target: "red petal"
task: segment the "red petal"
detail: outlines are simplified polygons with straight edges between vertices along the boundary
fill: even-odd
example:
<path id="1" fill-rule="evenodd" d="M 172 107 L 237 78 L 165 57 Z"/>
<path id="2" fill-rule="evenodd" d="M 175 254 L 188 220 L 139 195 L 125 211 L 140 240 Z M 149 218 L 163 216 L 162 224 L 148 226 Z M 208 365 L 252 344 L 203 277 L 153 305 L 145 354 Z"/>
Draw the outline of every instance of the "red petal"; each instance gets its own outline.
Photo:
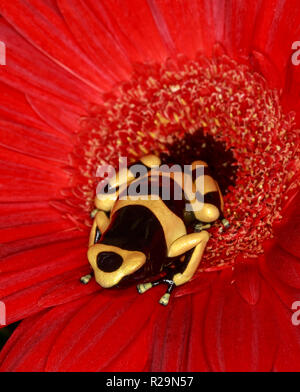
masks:
<path id="1" fill-rule="evenodd" d="M 276 316 L 276 325 L 274 326 L 280 334 L 279 345 L 274 363 L 274 371 L 299 371 L 300 343 L 300 331 L 299 327 L 292 324 L 292 316 L 295 311 L 291 309 L 292 305 L 295 301 L 300 301 L 300 290 L 287 285 L 282 281 L 284 280 L 278 278 L 279 273 L 275 274 L 274 268 L 268 268 L 267 263 L 261 263 L 260 268 L 265 280 L 268 282 L 278 297 L 275 297 L 274 293 L 269 292 L 270 300 L 273 304 L 273 312 Z M 272 310 L 270 309 L 266 314 L 268 318 Z"/>
<path id="2" fill-rule="evenodd" d="M 253 47 L 265 55 L 274 62 L 276 69 L 278 69 L 280 77 L 284 76 L 287 63 L 290 59 L 291 44 L 298 39 L 300 14 L 300 5 L 298 0 L 284 0 L 280 1 L 276 0 L 271 0 L 269 1 L 261 2 L 260 8 L 256 22 L 253 40 Z"/>
<path id="3" fill-rule="evenodd" d="M 114 293 L 103 291 L 74 317 L 58 338 L 50 354 L 46 371 L 111 371 L 124 370 L 122 363 L 128 363 L 127 350 L 131 350 L 131 369 L 142 371 L 148 358 L 150 342 L 142 340 L 146 343 L 141 347 L 140 334 L 149 327 L 149 321 L 154 308 L 158 306 L 152 295 L 139 296 L 135 289 L 123 290 Z M 116 369 L 115 362 L 121 367 Z"/>
<path id="4" fill-rule="evenodd" d="M 82 82 L 49 59 L 24 39 L 2 18 L 0 21 L 1 40 L 6 43 L 7 66 L 0 68 L 0 80 L 27 94 L 35 96 L 47 102 L 49 101 L 58 106 L 65 107 L 75 111 L 81 111 L 87 101 L 96 102 L 100 103 L 102 100 L 99 93 Z M 22 12 L 18 9 L 18 16 Z M 40 30 L 35 30 L 38 35 Z M 27 24 L 31 29 L 31 24 Z"/>
<path id="5" fill-rule="evenodd" d="M 1 296 L 6 296 L 14 292 L 25 288 L 68 271 L 83 265 L 86 263 L 86 258 L 85 239 L 80 241 L 78 238 L 71 241 L 66 241 L 45 246 L 21 252 L 14 255 L 2 258 L 0 264 L 1 278 L 0 276 L 1 287 L 0 292 Z"/>
<path id="6" fill-rule="evenodd" d="M 207 308 L 206 317 L 204 341 L 209 362 L 213 371 L 270 371 L 272 368 L 274 357 L 276 350 L 276 343 L 278 338 L 276 329 L 274 327 L 275 320 L 272 311 L 272 303 L 268 301 L 269 294 L 265 287 L 262 290 L 260 301 L 255 305 L 250 305 L 241 298 L 232 282 L 232 274 L 230 270 L 226 270 L 221 273 L 219 281 L 214 288 Z M 260 279 L 258 275 L 256 279 Z"/>
<path id="7" fill-rule="evenodd" d="M 0 201 L 3 202 L 28 201 L 26 202 L 54 199 L 61 199 L 60 188 L 64 187 L 70 175 L 55 165 L 55 162 L 44 161 L 36 158 L 29 155 L 21 154 L 16 151 L 12 154 L 9 150 L 0 146 L 0 161 L 2 164 L 0 167 L 1 187 Z"/>
<path id="8" fill-rule="evenodd" d="M 248 304 L 253 305 L 257 304 L 259 300 L 260 296 L 260 279 L 258 276 L 257 258 L 254 262 L 250 262 L 250 260 L 242 264 L 239 264 L 235 267 L 233 275 L 233 282 L 242 297 Z"/>
<path id="9" fill-rule="evenodd" d="M 19 342 L 22 335 L 28 331 L 28 325 L 35 323 L 40 317 L 45 312 L 41 312 L 37 314 L 26 320 L 19 324 L 17 330 L 14 331 L 14 332 L 9 339 L 9 343 L 5 344 L 0 353 L 0 366 L 2 365 L 3 361 L 8 353 L 10 352 L 11 348 Z"/>
<path id="10" fill-rule="evenodd" d="M 175 297 L 179 297 L 196 293 L 205 291 L 209 289 L 212 284 L 213 286 L 214 280 L 218 277 L 218 273 L 214 272 L 201 272 L 191 280 L 188 284 L 180 286 L 177 288 L 174 294 Z"/>
<path id="11" fill-rule="evenodd" d="M 44 293 L 40 298 L 37 304 L 42 307 L 50 307 L 73 301 L 86 295 L 96 292 L 100 292 L 101 288 L 94 279 L 87 285 L 83 285 L 80 281 L 80 277 L 85 275 L 89 273 L 90 269 L 89 265 L 85 265 L 85 266 L 78 269 L 72 271 L 61 283 L 57 284 L 46 291 Z"/>
<path id="12" fill-rule="evenodd" d="M 291 254 L 299 258 L 300 258 L 300 212 L 299 208 L 300 202 L 300 193 L 298 193 L 293 201 L 285 211 L 284 217 L 276 231 L 276 235 L 278 242 L 282 248 Z"/>
<path id="13" fill-rule="evenodd" d="M 48 135 L 55 136 L 58 143 L 65 143 L 65 147 L 70 144 L 70 130 L 68 131 L 68 135 L 67 137 L 60 132 L 58 132 L 49 127 L 46 123 L 43 122 L 29 104 L 25 96 L 25 95 L 3 83 L 0 83 L 1 92 L 0 97 L 0 114 L 2 119 L 18 123 L 26 126 L 31 128 L 38 129 L 42 135 Z"/>
<path id="14" fill-rule="evenodd" d="M 288 253 L 280 247 L 280 243 L 272 247 L 270 251 L 266 255 L 266 265 L 276 276 L 280 280 L 289 286 L 294 287 L 300 289 L 300 259 L 297 258 Z"/>
<path id="15" fill-rule="evenodd" d="M 283 81 L 283 76 L 276 67 L 273 61 L 273 57 L 268 57 L 265 53 L 254 50 L 251 54 L 251 62 L 254 69 L 255 70 L 263 75 L 268 81 L 270 86 L 278 88 L 283 86 L 284 82 Z"/>
<path id="16" fill-rule="evenodd" d="M 249 2 L 237 0 L 233 0 L 225 3 L 224 41 L 223 43 L 229 55 L 235 58 L 242 57 L 247 58 L 251 50 L 253 35 L 259 9 L 259 2 Z"/>
<path id="17" fill-rule="evenodd" d="M 77 238 L 82 239 L 84 235 L 79 231 L 75 231 L 73 227 L 72 230 L 66 230 L 58 231 L 54 233 L 48 233 L 43 235 L 35 236 L 31 238 L 27 238 L 10 242 L 5 244 L 0 250 L 0 256 L 3 258 L 14 255 L 21 252 L 32 249 L 32 250 L 36 249 L 37 255 L 39 252 L 39 248 L 48 245 L 61 243 L 65 241 L 74 240 Z M 0 268 L 1 270 L 3 267 L 3 263 Z M 86 235 L 84 238 L 86 239 Z M 1 260 L 0 263 L 1 266 Z"/>
<path id="18" fill-rule="evenodd" d="M 229 54 L 235 58 L 248 55 L 252 43 L 253 31 L 258 11 L 258 5 L 255 6 L 251 3 L 242 2 L 234 0 L 229 3 L 223 0 L 216 2 L 212 2 L 204 0 L 197 1 L 193 0 L 183 4 L 179 2 L 175 3 L 171 0 L 157 0 L 150 2 L 155 12 L 160 12 L 167 26 L 167 30 L 178 52 L 186 54 L 193 58 L 197 51 L 202 51 L 207 55 L 211 55 L 213 47 L 216 42 L 222 43 Z"/>
<path id="19" fill-rule="evenodd" d="M 274 363 L 274 370 L 282 372 L 300 372 L 300 330 L 299 326 L 293 325 L 292 320 L 292 315 L 294 311 L 289 310 L 284 308 L 279 302 L 276 307 L 277 317 L 277 328 L 279 329 L 280 335 L 279 345 L 278 349 Z"/>
<path id="20" fill-rule="evenodd" d="M 46 365 L 47 357 L 53 346 L 59 333 L 68 323 L 75 313 L 85 306 L 88 301 L 90 301 L 91 297 L 86 297 L 78 301 L 66 305 L 60 306 L 46 313 L 42 313 L 37 317 L 31 317 L 21 324 L 14 333 L 12 337 L 6 344 L 5 351 L 1 353 L 0 362 L 2 362 L 1 371 L 43 371 Z M 36 333 L 36 332 L 38 332 L 38 339 Z"/>
<path id="21" fill-rule="evenodd" d="M 175 2 L 171 0 L 149 0 L 149 6 L 151 10 L 158 29 L 163 40 L 170 53 L 177 51 L 194 58 L 196 51 L 202 51 L 207 55 L 211 55 L 214 42 L 218 41 L 222 41 L 224 28 L 225 1 L 212 2 L 204 0 L 199 1 L 193 0 L 186 2 Z"/>
<path id="22" fill-rule="evenodd" d="M 88 0 L 87 3 L 99 20 L 115 38 L 120 46 L 123 48 L 123 52 L 127 55 L 132 62 L 163 61 L 169 54 L 169 53 L 162 40 L 149 7 L 144 0 L 104 0 L 100 2 L 96 2 L 92 0 Z"/>
<path id="23" fill-rule="evenodd" d="M 58 138 L 34 128 L 30 128 L 22 124 L 18 124 L 8 121 L 0 120 L 0 125 L 1 145 L 10 150 L 27 154 L 37 158 L 47 159 L 50 161 L 56 161 L 62 163 L 67 164 L 67 157 L 66 152 L 71 148 L 64 142 L 62 143 Z"/>
<path id="24" fill-rule="evenodd" d="M 36 221 L 32 223 L 28 224 L 22 224 L 22 216 L 24 212 L 20 211 L 18 216 L 14 218 L 14 222 L 9 226 L 0 230 L 0 235 L 2 239 L 2 243 L 10 243 L 15 241 L 28 239 L 39 236 L 54 233 L 65 230 L 70 229 L 70 222 L 64 220 L 60 217 L 56 220 L 49 219 L 37 211 L 37 214 L 33 213 L 32 218 L 38 215 Z M 37 221 L 40 219 L 44 219 L 44 221 L 40 223 Z M 53 211 L 49 211 L 49 216 L 51 217 Z M 6 221 L 9 221 L 9 217 L 7 220 Z"/>
<path id="25" fill-rule="evenodd" d="M 192 296 L 192 308 L 191 327 L 189 336 L 188 341 L 188 347 L 189 347 L 186 359 L 185 360 L 187 363 L 186 371 L 211 371 L 207 358 L 204 347 L 204 323 L 208 305 L 209 291 L 204 292 L 206 293 L 200 293 Z"/>
<path id="26" fill-rule="evenodd" d="M 7 325 L 12 323 L 23 319 L 39 312 L 45 308 L 47 304 L 39 304 L 39 299 L 49 290 L 54 287 L 69 279 L 70 276 L 74 274 L 74 271 L 69 271 L 52 278 L 46 280 L 19 291 L 1 299 L 5 303 L 6 307 Z"/>
<path id="27" fill-rule="evenodd" d="M 203 324 L 206 308 L 208 293 L 207 291 L 203 293 L 182 297 L 172 301 L 167 308 L 159 308 L 154 329 L 152 338 L 153 348 L 150 358 L 150 371 L 208 371 L 208 366 L 204 355 L 203 346 Z"/>
<path id="28" fill-rule="evenodd" d="M 0 0 L 1 14 L 14 26 L 16 30 L 30 42 L 58 64 L 66 70 L 77 77 L 88 85 L 98 90 L 102 90 L 104 87 L 109 88 L 113 81 L 106 71 L 97 66 L 84 55 L 74 41 L 54 1 L 42 2 L 38 0 L 32 0 L 30 4 L 26 1 L 22 0 L 17 0 L 13 3 L 10 1 Z M 27 20 L 31 21 L 30 25 Z"/>
<path id="29" fill-rule="evenodd" d="M 282 302 L 289 310 L 292 303 L 297 300 L 300 300 L 300 290 L 289 285 L 285 283 L 283 279 L 279 278 L 279 276 L 274 269 L 272 264 L 268 260 L 264 260 L 266 261 L 260 263 L 260 271 L 265 280 L 274 291 L 278 297 L 278 300 Z M 289 274 L 285 274 L 286 277 Z"/>
<path id="30" fill-rule="evenodd" d="M 283 92 L 282 102 L 284 108 L 287 112 L 293 110 L 296 114 L 296 118 L 297 126 L 300 127 L 300 78 L 299 65 L 294 65 L 292 62 L 292 58 L 291 58 L 287 65 L 286 70 L 286 75 L 285 84 Z M 292 52 L 295 53 L 295 51 Z M 298 40 L 299 42 L 299 37 Z"/>
<path id="31" fill-rule="evenodd" d="M 64 134 L 68 135 L 73 134 L 77 132 L 79 128 L 79 122 L 81 117 L 87 114 L 84 110 L 71 111 L 64 107 L 60 107 L 55 104 L 56 103 L 51 101 L 45 102 L 35 97 L 31 97 L 27 96 L 27 99 L 31 106 L 41 119 L 42 119 L 50 126 Z M 70 138 L 69 143 L 64 152 L 66 157 L 66 152 L 73 148 L 74 139 Z"/>
<path id="32" fill-rule="evenodd" d="M 189 346 L 188 344 L 188 340 L 191 329 L 192 309 L 192 300 L 191 296 L 187 296 L 174 300 L 169 304 L 167 308 L 159 308 L 156 318 L 157 322 L 154 329 L 154 333 L 152 338 L 153 344 L 153 351 L 151 357 L 151 371 L 183 371 L 186 367 L 187 350 Z"/>
<path id="33" fill-rule="evenodd" d="M 87 3 L 80 0 L 58 0 L 58 5 L 70 30 L 81 48 L 89 57 L 94 63 L 111 75 L 112 79 L 116 79 L 123 80 L 128 78 L 131 70 L 131 66 L 126 53 L 123 48 L 119 46 L 118 39 L 100 21 L 94 12 Z"/>

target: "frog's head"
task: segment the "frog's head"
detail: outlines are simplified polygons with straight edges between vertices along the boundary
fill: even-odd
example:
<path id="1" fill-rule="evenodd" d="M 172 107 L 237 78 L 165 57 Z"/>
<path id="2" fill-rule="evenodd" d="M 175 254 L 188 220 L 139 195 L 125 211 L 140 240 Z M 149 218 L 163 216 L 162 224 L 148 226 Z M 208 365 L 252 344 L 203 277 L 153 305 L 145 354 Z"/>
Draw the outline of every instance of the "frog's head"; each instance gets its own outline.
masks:
<path id="1" fill-rule="evenodd" d="M 90 247 L 88 251 L 88 259 L 94 271 L 95 277 L 98 284 L 105 288 L 116 286 L 123 278 L 132 274 L 139 270 L 146 262 L 146 256 L 143 252 L 137 251 L 131 251 L 125 250 L 116 246 L 108 245 L 100 243 L 101 244 L 96 244 Z"/>

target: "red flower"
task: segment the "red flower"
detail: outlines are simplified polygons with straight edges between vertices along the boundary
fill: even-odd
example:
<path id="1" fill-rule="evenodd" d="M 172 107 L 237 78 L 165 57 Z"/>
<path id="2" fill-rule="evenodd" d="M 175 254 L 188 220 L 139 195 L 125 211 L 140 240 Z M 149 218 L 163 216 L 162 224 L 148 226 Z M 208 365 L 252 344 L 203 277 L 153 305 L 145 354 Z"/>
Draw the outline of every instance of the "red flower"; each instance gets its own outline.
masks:
<path id="1" fill-rule="evenodd" d="M 300 5 L 298 0 L 253 2 L 243 1 L 104 0 L 100 2 L 76 0 L 0 0 L 0 40 L 6 44 L 6 66 L 0 67 L 1 197 L 0 297 L 6 306 L 8 323 L 23 320 L 0 354 L 1 371 L 91 371 L 132 370 L 261 371 L 300 370 L 300 327 L 292 324 L 292 304 L 300 299 L 299 152 L 300 68 L 291 63 L 292 43 L 300 39 Z M 231 147 L 238 166 L 235 185 L 230 187 L 224 201 L 232 228 L 222 236 L 215 230 L 202 267 L 193 281 L 177 289 L 168 307 L 164 308 L 156 304 L 162 293 L 160 286 L 139 297 L 134 287 L 119 291 L 103 290 L 94 281 L 84 287 L 78 279 L 89 270 L 86 255 L 89 218 L 96 181 L 94 175 L 97 163 L 107 162 L 115 164 L 119 154 L 135 158 L 151 150 L 161 152 L 168 148 L 170 135 L 190 134 L 200 127 L 209 135 Z"/>

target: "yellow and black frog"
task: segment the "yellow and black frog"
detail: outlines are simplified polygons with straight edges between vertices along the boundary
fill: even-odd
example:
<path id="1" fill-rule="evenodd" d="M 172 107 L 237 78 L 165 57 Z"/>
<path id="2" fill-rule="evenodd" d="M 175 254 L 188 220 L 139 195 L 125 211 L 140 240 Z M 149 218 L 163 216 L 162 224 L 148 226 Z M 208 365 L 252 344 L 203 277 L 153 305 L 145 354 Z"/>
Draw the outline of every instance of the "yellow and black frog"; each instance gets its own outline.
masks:
<path id="1" fill-rule="evenodd" d="M 134 164 L 121 170 L 105 184 L 95 198 L 94 220 L 89 239 L 88 259 L 97 283 L 105 288 L 120 287 L 135 283 L 140 294 L 161 283 L 167 284 L 167 291 L 158 302 L 167 306 L 173 287 L 187 283 L 193 276 L 200 262 L 210 235 L 207 229 L 220 218 L 226 226 L 227 222 L 223 216 L 223 198 L 217 183 L 210 174 L 207 164 L 202 161 L 194 161 L 187 172 L 179 165 L 162 165 L 159 157 L 155 155 L 146 155 Z M 82 283 L 88 283 L 92 277 L 92 273 L 81 278 Z M 159 276 L 158 280 L 150 281 L 150 279 Z"/>

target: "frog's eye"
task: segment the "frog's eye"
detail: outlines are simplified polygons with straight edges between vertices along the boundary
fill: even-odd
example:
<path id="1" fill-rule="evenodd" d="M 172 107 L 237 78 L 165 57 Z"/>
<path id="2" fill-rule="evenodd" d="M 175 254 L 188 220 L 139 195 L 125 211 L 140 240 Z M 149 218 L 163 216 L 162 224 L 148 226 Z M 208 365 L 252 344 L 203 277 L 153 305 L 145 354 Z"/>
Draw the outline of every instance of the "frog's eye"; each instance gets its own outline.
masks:
<path id="1" fill-rule="evenodd" d="M 98 254 L 97 259 L 97 265 L 100 270 L 104 272 L 111 272 L 115 271 L 119 269 L 123 262 L 123 261 L 122 257 L 118 254 L 114 252 L 102 252 Z"/>

